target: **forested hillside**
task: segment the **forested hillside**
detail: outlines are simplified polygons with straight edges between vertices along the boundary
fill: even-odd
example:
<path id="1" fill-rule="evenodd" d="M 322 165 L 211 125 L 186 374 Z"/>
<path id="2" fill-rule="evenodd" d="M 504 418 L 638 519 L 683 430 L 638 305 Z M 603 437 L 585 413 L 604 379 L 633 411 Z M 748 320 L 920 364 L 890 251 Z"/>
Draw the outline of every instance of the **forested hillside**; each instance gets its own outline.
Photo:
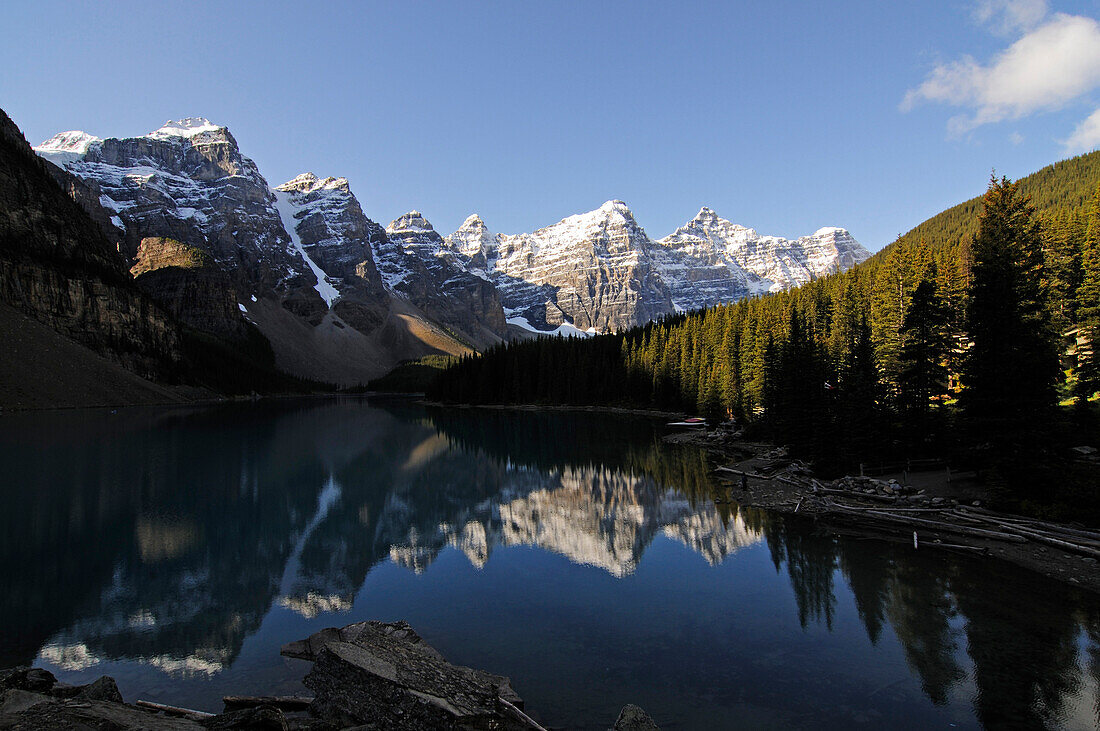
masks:
<path id="1" fill-rule="evenodd" d="M 664 319 L 626 332 L 584 340 L 549 338 L 497 347 L 480 356 L 465 357 L 441 376 L 431 395 L 449 402 L 607 404 L 659 407 L 697 412 L 715 419 L 730 416 L 764 430 L 806 456 L 840 466 L 872 453 L 912 456 L 950 451 L 958 440 L 952 428 L 954 409 L 944 407 L 965 391 L 970 337 L 975 271 L 1006 271 L 1003 308 L 991 315 L 1033 330 L 1052 344 L 1051 352 L 1073 350 L 1073 336 L 1061 341 L 1059 335 L 1100 318 L 1100 218 L 1100 156 L 1099 152 L 1055 164 L 1016 183 L 992 180 L 987 194 L 931 218 L 860 266 L 792 290 Z M 1092 395 L 1094 379 L 1078 376 L 1089 360 L 1087 343 L 1081 350 L 1084 360 L 1063 356 L 1061 395 Z M 998 210 L 984 224 L 983 269 L 973 264 L 983 206 Z M 1031 356 L 1008 350 L 1005 370 Z"/>
<path id="2" fill-rule="evenodd" d="M 1100 150 L 1054 163 L 1018 181 L 1024 195 L 1029 196 L 1038 213 L 1043 216 L 1056 215 L 1060 212 L 1084 210 L 1095 191 L 1096 183 L 1100 178 Z M 889 256 L 893 248 L 913 244 L 922 244 L 933 247 L 949 246 L 971 238 L 976 232 L 982 197 L 977 195 L 924 221 L 875 255 L 876 259 Z"/>

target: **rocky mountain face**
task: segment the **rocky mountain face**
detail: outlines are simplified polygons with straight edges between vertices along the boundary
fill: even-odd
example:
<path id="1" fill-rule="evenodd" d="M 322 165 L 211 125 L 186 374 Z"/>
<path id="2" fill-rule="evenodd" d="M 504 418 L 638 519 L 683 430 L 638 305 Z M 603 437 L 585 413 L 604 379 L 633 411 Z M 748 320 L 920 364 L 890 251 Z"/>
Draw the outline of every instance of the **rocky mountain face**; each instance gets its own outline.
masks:
<path id="1" fill-rule="evenodd" d="M 168 315 L 135 286 L 113 241 L 55 181 L 46 163 L 37 158 L 14 123 L 0 111 L 0 300 L 77 342 L 143 376 L 154 378 L 171 378 L 179 363 L 181 344 L 178 328 Z M 75 180 L 71 189 L 86 192 Z"/>
<path id="2" fill-rule="evenodd" d="M 556 224 L 531 233 L 492 236 L 478 216 L 472 216 L 448 239 L 450 248 L 468 257 L 470 269 L 482 272 L 493 280 L 511 317 L 517 317 L 542 331 L 569 322 L 578 329 L 602 332 L 643 323 L 673 310 L 669 290 L 654 268 L 653 245 L 623 201 L 609 201 L 595 211 L 566 218 Z"/>
<path id="3" fill-rule="evenodd" d="M 461 259 L 446 249 L 442 238 L 419 212 L 412 211 L 392 221 L 386 228 L 387 241 L 377 251 L 379 267 L 390 289 L 402 295 L 432 317 L 478 349 L 499 341 L 507 330 L 500 298 L 492 283 L 478 272 L 470 270 Z"/>
<path id="4" fill-rule="evenodd" d="M 777 291 L 805 284 L 813 279 L 845 270 L 867 259 L 870 254 L 845 229 L 824 227 L 811 235 L 792 240 L 759 234 L 753 229 L 738 225 L 720 217 L 709 208 L 703 207 L 695 217 L 670 235 L 658 241 L 662 251 L 662 269 L 675 292 L 678 308 L 689 309 L 715 304 L 706 294 L 707 286 L 700 288 L 692 285 L 703 271 L 713 272 L 714 276 L 703 276 L 701 281 L 714 282 L 728 281 L 734 289 L 715 293 L 724 297 L 731 291 L 743 292 L 742 296 L 767 291 Z"/>
<path id="5" fill-rule="evenodd" d="M 431 353 L 459 353 L 500 339 L 476 324 L 470 337 L 462 338 L 469 318 L 461 303 L 452 314 L 440 294 L 446 279 L 422 285 L 435 293 L 431 317 L 422 312 L 414 300 L 394 296 L 375 267 L 374 251 L 386 245 L 386 231 L 364 215 L 345 178 L 318 178 L 309 172 L 272 189 L 253 161 L 243 155 L 229 130 L 200 117 L 170 122 L 143 137 L 100 139 L 82 132 L 64 132 L 35 148 L 39 155 L 61 166 L 74 181 L 74 197 L 88 209 L 105 208 L 103 226 L 117 231 L 119 247 L 130 265 L 139 266 L 143 242 L 172 240 L 210 257 L 214 266 L 201 269 L 208 274 L 218 268 L 228 279 L 204 277 L 185 286 L 180 276 L 198 276 L 199 269 L 177 266 L 171 275 L 142 273 L 147 283 L 167 282 L 169 300 L 195 296 L 198 289 L 217 311 L 205 319 L 187 304 L 189 323 L 225 331 L 224 296 L 234 296 L 239 312 L 234 315 L 256 326 L 271 343 L 278 367 L 297 375 L 349 385 L 381 375 L 403 359 Z M 211 289 L 219 284 L 226 286 L 220 296 Z"/>
<path id="6" fill-rule="evenodd" d="M 704 209 L 691 221 L 666 238 L 651 240 L 624 202 L 615 200 L 531 233 L 495 234 L 476 214 L 445 238 L 418 212 L 405 213 L 384 229 L 365 215 L 346 179 L 303 174 L 277 187 L 270 186 L 227 129 L 200 117 L 171 122 L 142 137 L 102 139 L 79 131 L 61 133 L 34 149 L 61 168 L 53 173 L 123 255 L 127 267 L 139 267 L 147 291 L 167 290 L 158 300 L 189 324 L 223 336 L 253 323 L 271 343 L 278 367 L 295 374 L 343 384 L 363 383 L 404 359 L 431 353 L 459 353 L 532 332 L 605 332 L 640 325 L 671 312 L 710 306 L 797 285 L 856 264 L 870 255 L 845 230 L 828 228 L 795 240 L 760 235 Z M 165 245 L 170 240 L 210 258 L 199 266 L 149 268 L 149 263 L 184 255 L 184 249 Z M 226 311 L 231 298 L 240 312 Z"/>
<path id="7" fill-rule="evenodd" d="M 636 222 L 629 208 L 621 201 L 609 201 L 596 210 L 568 218 L 531 234 L 494 235 L 478 215 L 471 216 L 446 240 L 449 248 L 464 258 L 469 269 L 490 278 L 498 288 L 511 323 L 530 329 L 551 330 L 567 321 L 582 330 L 601 332 L 639 325 L 669 312 L 697 309 L 803 284 L 814 278 L 844 270 L 868 258 L 869 254 L 845 229 L 824 228 L 812 235 L 793 240 L 761 235 L 751 229 L 731 223 L 704 207 L 694 219 L 666 238 L 652 241 Z"/>
<path id="8" fill-rule="evenodd" d="M 228 129 L 199 118 L 171 122 L 143 137 L 99 139 L 79 132 L 65 132 L 38 146 L 37 151 L 98 190 L 100 203 L 114 212 L 114 224 L 124 231 L 123 253 L 132 258 L 144 237 L 171 238 L 210 253 L 234 278 L 241 291 L 250 294 L 273 291 L 286 295 L 302 285 L 311 274 L 300 257 L 293 256 L 271 191 L 252 160 L 243 156 Z"/>
<path id="9" fill-rule="evenodd" d="M 247 325 L 241 314 L 231 278 L 209 255 L 195 247 L 170 239 L 158 237 L 149 237 L 141 240 L 130 271 L 138 286 L 181 322 L 202 331 L 214 334 L 231 341 L 241 341 L 247 337 Z"/>

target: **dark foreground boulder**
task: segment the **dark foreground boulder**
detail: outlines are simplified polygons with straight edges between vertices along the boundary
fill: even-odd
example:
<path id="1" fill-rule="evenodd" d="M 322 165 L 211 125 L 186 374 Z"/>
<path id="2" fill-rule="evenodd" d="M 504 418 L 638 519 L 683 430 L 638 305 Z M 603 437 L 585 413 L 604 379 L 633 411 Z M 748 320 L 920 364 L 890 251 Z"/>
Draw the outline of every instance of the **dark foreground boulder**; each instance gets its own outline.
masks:
<path id="1" fill-rule="evenodd" d="M 106 675 L 89 685 L 75 686 L 58 683 L 55 677 L 47 671 L 35 668 L 18 668 L 0 671 L 0 728 L 24 731 L 54 731 L 96 729 L 109 729 L 113 731 L 145 730 L 158 731 L 201 731 L 203 727 L 190 720 L 153 714 L 139 708 L 124 704 L 114 680 Z"/>
<path id="2" fill-rule="evenodd" d="M 370 621 L 325 630 L 282 647 L 282 655 L 311 661 L 314 666 L 303 681 L 316 697 L 252 696 L 225 696 L 225 712 L 217 715 L 138 700 L 134 706 L 125 703 L 114 680 L 107 675 L 82 687 L 60 683 L 50 672 L 36 668 L 0 669 L 0 730 L 41 731 L 67 730 L 78 731 L 190 731 L 217 730 L 282 731 L 336 731 L 341 729 L 431 731 L 547 731 L 523 712 L 523 703 L 505 677 L 449 663 L 405 622 L 389 623 Z M 630 704 L 621 711 L 613 731 L 656 731 L 656 723 L 640 708 Z"/>
<path id="3" fill-rule="evenodd" d="M 326 629 L 304 640 L 287 644 L 282 650 L 283 655 L 309 660 L 315 664 L 303 682 L 316 696 L 310 710 L 314 716 L 341 726 L 368 725 L 373 729 L 439 730 L 444 729 L 530 729 L 539 727 L 522 714 L 522 701 L 512 689 L 508 678 L 449 663 L 405 622 L 389 623 L 370 621 L 350 625 L 341 629 Z"/>
<path id="4" fill-rule="evenodd" d="M 653 720 L 643 709 L 636 705 L 632 704 L 627 704 L 621 711 L 611 731 L 659 731 L 659 728 Z"/>

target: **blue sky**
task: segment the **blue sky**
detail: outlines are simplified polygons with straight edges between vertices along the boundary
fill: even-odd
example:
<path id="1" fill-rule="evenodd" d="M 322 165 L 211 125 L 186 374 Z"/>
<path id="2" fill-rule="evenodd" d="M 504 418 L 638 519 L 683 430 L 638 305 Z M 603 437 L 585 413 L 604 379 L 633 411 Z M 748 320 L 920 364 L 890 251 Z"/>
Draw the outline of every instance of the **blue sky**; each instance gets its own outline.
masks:
<path id="1" fill-rule="evenodd" d="M 562 2 L 134 3 L 8 2 L 0 35 L 0 103 L 34 145 L 63 130 L 80 129 L 102 137 L 146 134 L 170 118 L 202 115 L 228 127 L 273 186 L 305 171 L 348 178 L 367 215 L 383 224 L 410 209 L 419 209 L 445 235 L 475 211 L 498 233 L 528 231 L 616 198 L 626 200 L 651 237 L 665 236 L 707 204 L 724 217 L 766 233 L 796 237 L 830 224 L 845 227 L 873 251 L 924 219 L 983 190 L 991 169 L 1014 178 L 1100 143 L 1100 7 L 1097 3 L 1032 0 L 950 0 L 946 2 Z"/>

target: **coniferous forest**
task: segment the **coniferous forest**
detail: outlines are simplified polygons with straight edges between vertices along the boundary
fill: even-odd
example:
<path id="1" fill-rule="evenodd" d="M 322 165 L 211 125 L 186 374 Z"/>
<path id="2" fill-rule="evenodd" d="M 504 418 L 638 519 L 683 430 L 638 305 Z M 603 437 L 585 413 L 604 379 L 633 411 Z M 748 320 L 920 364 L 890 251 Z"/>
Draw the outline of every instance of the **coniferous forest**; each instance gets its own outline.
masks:
<path id="1" fill-rule="evenodd" d="M 860 462 L 935 457 L 982 471 L 987 480 L 1017 500 L 1095 499 L 1087 477 L 1060 479 L 1059 495 L 1046 494 L 1052 470 L 1073 473 L 1064 456 L 1073 439 L 1087 439 L 1080 428 L 1095 429 L 1089 403 L 1100 387 L 1100 352 L 1091 346 L 1100 336 L 1100 152 L 1055 164 L 1017 182 L 992 177 L 985 195 L 931 218 L 859 266 L 792 290 L 666 318 L 633 330 L 585 339 L 547 337 L 504 345 L 461 359 L 439 377 L 428 395 L 451 403 L 610 405 L 657 408 L 697 413 L 711 420 L 735 419 L 755 435 L 782 443 L 826 474 L 854 469 Z"/>

